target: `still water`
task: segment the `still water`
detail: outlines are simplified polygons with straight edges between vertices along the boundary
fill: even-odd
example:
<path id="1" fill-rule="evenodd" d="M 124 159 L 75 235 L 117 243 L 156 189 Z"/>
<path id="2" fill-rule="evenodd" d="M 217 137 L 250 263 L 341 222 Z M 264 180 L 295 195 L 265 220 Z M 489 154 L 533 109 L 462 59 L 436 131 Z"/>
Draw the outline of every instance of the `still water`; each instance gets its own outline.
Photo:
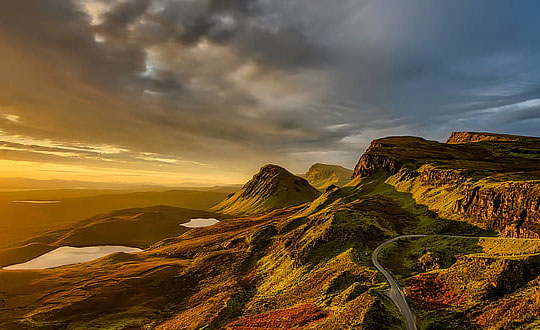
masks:
<path id="1" fill-rule="evenodd" d="M 190 219 L 190 222 L 181 224 L 180 225 L 185 227 L 192 228 L 207 227 L 215 224 L 219 222 L 220 221 L 214 218 L 197 218 L 195 219 Z"/>
<path id="2" fill-rule="evenodd" d="M 143 251 L 141 249 L 137 248 L 122 246 L 96 246 L 79 248 L 75 247 L 63 246 L 40 256 L 27 262 L 8 266 L 3 268 L 5 270 L 20 270 L 41 269 L 45 269 L 91 261 L 117 252 L 132 253 Z"/>

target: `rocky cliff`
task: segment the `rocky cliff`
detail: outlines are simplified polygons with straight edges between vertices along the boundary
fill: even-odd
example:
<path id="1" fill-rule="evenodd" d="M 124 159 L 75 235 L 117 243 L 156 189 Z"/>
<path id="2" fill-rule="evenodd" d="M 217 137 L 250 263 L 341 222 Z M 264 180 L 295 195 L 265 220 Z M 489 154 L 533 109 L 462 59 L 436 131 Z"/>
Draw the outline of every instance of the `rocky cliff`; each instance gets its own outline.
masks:
<path id="1" fill-rule="evenodd" d="M 446 143 L 450 144 L 465 143 L 475 142 L 496 141 L 501 142 L 505 141 L 510 142 L 540 142 L 540 138 L 535 137 L 519 136 L 515 135 L 501 134 L 482 132 L 453 132 L 450 136 Z"/>
<path id="2" fill-rule="evenodd" d="M 261 213 L 281 208 L 302 204 L 313 200 L 319 196 L 320 192 L 310 185 L 307 180 L 298 176 L 292 174 L 283 168 L 275 165 L 266 165 L 249 181 L 244 185 L 242 189 L 217 205 L 211 209 L 214 211 L 234 215 L 249 215 Z"/>
<path id="3" fill-rule="evenodd" d="M 392 137 L 375 140 L 357 164 L 353 176 L 357 181 L 381 172 L 388 176 L 387 182 L 400 191 L 410 192 L 418 203 L 425 205 L 442 216 L 450 219 L 466 221 L 499 231 L 509 237 L 540 237 L 540 143 L 540 139 L 526 137 L 484 133 L 469 133 L 453 133 L 446 144 L 414 137 Z"/>

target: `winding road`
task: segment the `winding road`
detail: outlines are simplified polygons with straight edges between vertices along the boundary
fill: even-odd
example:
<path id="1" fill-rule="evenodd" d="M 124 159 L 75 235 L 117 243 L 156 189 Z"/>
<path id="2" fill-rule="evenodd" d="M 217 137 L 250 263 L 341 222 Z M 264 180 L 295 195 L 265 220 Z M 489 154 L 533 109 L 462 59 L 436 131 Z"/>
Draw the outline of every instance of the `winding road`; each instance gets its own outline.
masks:
<path id="1" fill-rule="evenodd" d="M 378 260 L 378 254 L 384 247 L 398 240 L 402 239 L 424 237 L 430 236 L 437 237 L 458 238 L 475 239 L 492 238 L 490 239 L 536 240 L 538 239 L 516 238 L 484 237 L 449 235 L 442 235 L 412 234 L 410 235 L 404 235 L 395 237 L 379 245 L 372 253 L 372 261 L 374 265 L 384 276 L 390 286 L 390 289 L 387 294 L 394 303 L 397 306 L 405 321 L 407 330 L 417 330 L 414 313 L 413 314 L 399 285 L 390 272 L 381 265 Z"/>

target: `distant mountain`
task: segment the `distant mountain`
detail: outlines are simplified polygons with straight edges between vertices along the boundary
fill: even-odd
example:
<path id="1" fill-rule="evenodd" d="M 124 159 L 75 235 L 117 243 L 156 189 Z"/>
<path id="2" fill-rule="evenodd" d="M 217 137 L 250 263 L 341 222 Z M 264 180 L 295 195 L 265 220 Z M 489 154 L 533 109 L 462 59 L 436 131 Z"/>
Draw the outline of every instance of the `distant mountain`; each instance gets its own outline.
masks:
<path id="1" fill-rule="evenodd" d="M 60 180 L 56 179 L 50 180 L 43 180 L 17 177 L 13 178 L 9 177 L 0 177 L 0 190 L 14 191 L 19 190 L 74 189 L 103 189 L 126 190 L 137 190 L 142 191 L 179 189 L 186 190 L 208 191 L 229 190 L 239 189 L 241 185 L 232 184 L 216 185 L 211 185 L 193 182 L 187 182 L 176 184 L 171 184 L 163 185 L 147 183 L 131 183 L 109 182 L 100 182 L 69 180 Z"/>
<path id="2" fill-rule="evenodd" d="M 309 168 L 308 172 L 302 175 L 312 186 L 320 190 L 324 190 L 331 185 L 335 185 L 341 187 L 349 182 L 354 171 L 337 165 L 330 165 L 326 164 L 316 163 Z"/>
<path id="3" fill-rule="evenodd" d="M 138 190 L 147 189 L 149 190 L 154 189 L 164 189 L 166 186 L 149 184 L 140 184 L 96 182 L 71 180 L 43 180 L 27 178 L 20 178 L 0 177 L 0 189 L 18 190 L 17 189 L 23 190 L 28 189 L 140 189 Z"/>
<path id="4" fill-rule="evenodd" d="M 310 185 L 307 180 L 291 173 L 281 167 L 274 165 L 266 165 L 249 181 L 245 184 L 241 190 L 231 195 L 225 200 L 214 207 L 210 210 L 217 212 L 234 215 L 249 215 L 261 213 L 272 210 L 301 204 L 312 201 L 320 195 L 320 192 Z"/>

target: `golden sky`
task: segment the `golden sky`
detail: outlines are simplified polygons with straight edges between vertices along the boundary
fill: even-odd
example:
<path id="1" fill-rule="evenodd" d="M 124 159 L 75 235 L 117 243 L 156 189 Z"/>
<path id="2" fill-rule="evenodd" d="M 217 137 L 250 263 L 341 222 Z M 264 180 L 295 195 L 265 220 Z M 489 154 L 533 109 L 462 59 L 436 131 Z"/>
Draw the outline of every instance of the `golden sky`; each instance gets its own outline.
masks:
<path id="1" fill-rule="evenodd" d="M 404 7 L 400 1 L 214 0 L 177 1 L 167 0 L 57 0 L 0 1 L 0 177 L 176 184 L 195 182 L 210 184 L 242 183 L 267 162 L 281 165 L 296 173 L 303 173 L 312 163 L 321 162 L 352 167 L 373 138 L 389 135 L 419 135 L 442 140 L 453 130 L 489 131 L 540 136 L 538 55 L 540 51 L 540 27 L 531 2 L 507 2 L 501 7 L 492 2 L 449 1 L 436 3 L 413 0 Z"/>

